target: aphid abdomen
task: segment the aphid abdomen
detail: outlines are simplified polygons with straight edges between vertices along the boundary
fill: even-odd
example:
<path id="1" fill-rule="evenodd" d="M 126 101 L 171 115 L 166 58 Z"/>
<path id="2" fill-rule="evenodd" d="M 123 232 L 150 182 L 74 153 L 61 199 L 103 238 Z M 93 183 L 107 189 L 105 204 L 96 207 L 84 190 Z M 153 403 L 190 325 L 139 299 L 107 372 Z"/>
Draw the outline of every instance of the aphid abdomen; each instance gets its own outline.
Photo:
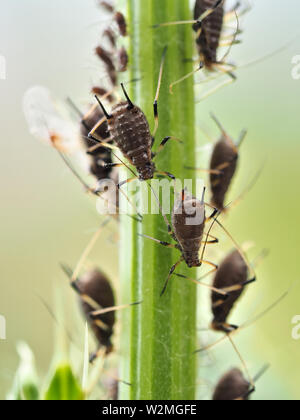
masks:
<path id="1" fill-rule="evenodd" d="M 232 369 L 221 378 L 216 387 L 213 396 L 213 401 L 232 401 L 240 399 L 247 400 L 250 386 L 248 381 L 246 381 L 242 373 L 239 369 Z"/>
<path id="2" fill-rule="evenodd" d="M 124 155 L 138 171 L 140 180 L 145 180 L 152 179 L 154 175 L 155 167 L 152 161 L 151 149 L 152 143 L 152 138 L 148 122 L 142 110 L 136 106 L 130 107 L 127 102 L 121 102 L 112 109 L 111 117 L 108 121 L 108 128 L 112 139 L 116 144 Z"/>
<path id="3" fill-rule="evenodd" d="M 214 279 L 213 284 L 214 287 L 220 290 L 240 285 L 242 287 L 234 291 L 230 292 L 229 297 L 220 304 L 215 307 L 215 303 L 220 302 L 220 295 L 214 292 L 213 291 L 211 296 L 212 304 L 213 320 L 212 327 L 217 330 L 218 330 L 220 326 L 222 331 L 222 324 L 226 323 L 228 317 L 236 302 L 240 297 L 244 289 L 242 286 L 247 280 L 248 276 L 248 269 L 247 265 L 239 252 L 235 250 L 228 256 L 224 260 L 219 267 Z"/>
<path id="4" fill-rule="evenodd" d="M 212 196 L 212 205 L 216 207 L 222 211 L 224 208 L 224 203 L 226 194 L 230 186 L 233 177 L 236 171 L 238 159 L 238 153 L 233 144 L 229 140 L 224 137 L 222 137 L 220 141 L 215 145 L 212 156 L 210 166 L 210 170 L 219 170 L 220 174 L 211 173 L 210 177 L 210 181 Z"/>
<path id="5" fill-rule="evenodd" d="M 186 191 L 183 191 L 175 203 L 172 215 L 172 224 L 176 238 L 181 248 L 184 259 L 189 267 L 196 267 L 201 265 L 199 258 L 199 253 L 203 237 L 205 221 L 205 207 L 203 203 Z"/>
<path id="6" fill-rule="evenodd" d="M 112 163 L 112 159 L 111 150 L 107 148 L 101 147 L 90 153 L 91 159 L 90 172 L 99 180 L 106 179 L 110 178 L 110 175 L 112 171 L 112 168 L 107 168 L 103 166 L 103 163 L 107 164 Z M 85 124 L 81 124 L 81 135 L 87 149 L 88 149 L 95 145 L 93 141 L 88 138 L 89 131 L 102 119 L 104 115 L 98 107 L 93 110 L 93 111 L 85 120 Z M 104 140 L 108 139 L 110 135 L 109 136 L 107 121 L 104 121 L 98 129 L 95 132 L 97 136 Z"/>
<path id="7" fill-rule="evenodd" d="M 220 39 L 223 23 L 224 13 L 224 9 L 223 4 L 220 4 L 213 13 L 212 13 L 203 20 L 201 25 L 202 29 L 200 35 L 196 40 L 197 45 L 199 54 L 204 61 L 205 66 L 209 68 L 213 66 L 211 65 L 217 62 L 217 50 L 219 46 Z M 205 11 L 211 8 L 215 5 L 216 1 L 214 0 L 197 0 L 195 4 L 194 13 L 194 20 L 198 19 Z M 195 24 L 193 28 L 197 34 L 200 29 L 200 24 Z"/>
<path id="8" fill-rule="evenodd" d="M 108 279 L 98 270 L 87 272 L 87 273 L 80 278 L 77 283 L 78 288 L 81 294 L 88 296 L 102 308 L 113 307 L 115 304 L 115 300 L 113 292 Z M 90 315 L 95 309 L 82 299 L 80 299 L 81 305 L 84 313 L 99 343 L 99 345 L 107 348 L 107 354 L 112 350 L 111 337 L 113 333 L 113 329 L 115 321 L 115 312 L 100 315 L 91 321 Z M 105 329 L 98 326 L 95 322 L 98 318 L 106 327 Z"/>

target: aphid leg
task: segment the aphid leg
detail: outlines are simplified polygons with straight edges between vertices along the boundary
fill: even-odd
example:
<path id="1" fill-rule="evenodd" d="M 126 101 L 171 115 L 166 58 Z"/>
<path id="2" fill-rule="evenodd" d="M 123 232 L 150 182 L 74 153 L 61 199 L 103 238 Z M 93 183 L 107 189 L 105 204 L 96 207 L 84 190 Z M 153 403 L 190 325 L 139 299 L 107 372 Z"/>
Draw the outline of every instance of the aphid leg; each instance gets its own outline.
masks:
<path id="1" fill-rule="evenodd" d="M 121 305 L 99 309 L 90 313 L 89 315 L 91 319 L 95 319 L 99 316 L 105 314 L 116 311 L 130 308 L 130 307 L 138 305 L 142 303 L 142 301 L 138 301 L 130 304 Z"/>
<path id="2" fill-rule="evenodd" d="M 180 246 L 177 244 L 173 244 L 163 241 L 154 238 L 144 234 L 139 234 L 137 235 L 153 241 L 159 244 L 168 248 L 173 248 L 181 250 Z"/>
<path id="3" fill-rule="evenodd" d="M 173 87 L 178 84 L 182 82 L 195 74 L 199 71 L 203 69 L 204 66 L 202 62 L 200 62 L 199 67 L 195 70 L 187 74 L 181 78 L 174 82 L 170 84 L 169 89 L 171 94 L 173 94 Z"/>
<path id="4" fill-rule="evenodd" d="M 212 349 L 212 348 L 226 340 L 226 339 L 229 335 L 231 336 L 241 330 L 243 330 L 254 324 L 257 321 L 265 316 L 272 310 L 282 302 L 288 295 L 290 291 L 290 289 L 283 294 L 274 302 L 263 311 L 248 321 L 244 323 L 236 329 L 234 330 L 230 333 L 222 337 L 213 343 L 209 345 L 199 349 L 195 350 L 194 353 L 199 353 Z"/>
<path id="5" fill-rule="evenodd" d="M 190 170 L 208 173 L 211 174 L 220 175 L 222 174 L 222 170 L 220 169 L 216 169 L 210 170 L 212 169 L 207 169 L 192 167 L 187 167 L 189 166 L 185 167 L 185 169 Z"/>
<path id="6" fill-rule="evenodd" d="M 221 224 L 217 218 L 215 218 L 213 224 L 214 222 L 216 223 L 220 226 L 225 233 L 231 240 L 235 246 L 237 250 L 240 254 L 248 268 L 249 272 L 250 274 L 251 272 L 251 280 L 248 281 L 253 282 L 256 280 L 256 275 L 254 269 L 250 263 L 245 253 L 242 249 L 241 247 L 236 241 L 226 228 Z"/>
<path id="7" fill-rule="evenodd" d="M 157 150 L 157 152 L 153 154 L 153 157 L 156 157 L 164 148 L 169 141 L 169 140 L 173 140 L 177 141 L 177 142 L 182 144 L 183 143 L 182 140 L 179 139 L 173 136 L 167 136 L 161 141 L 160 145 Z"/>
<path id="8" fill-rule="evenodd" d="M 163 74 L 163 70 L 167 51 L 167 47 L 165 47 L 163 51 L 161 61 L 159 73 L 157 88 L 155 97 L 153 105 L 154 118 L 155 124 L 154 130 L 152 135 L 153 137 L 153 143 L 154 143 L 159 124 L 158 104 L 158 102 Z"/>
<path id="9" fill-rule="evenodd" d="M 160 297 L 161 295 L 162 297 L 166 290 L 170 279 L 175 270 L 184 260 L 183 256 L 182 258 L 181 256 L 180 260 L 175 263 L 171 268 L 169 272 L 168 276 L 166 280 L 163 288 L 161 292 Z"/>

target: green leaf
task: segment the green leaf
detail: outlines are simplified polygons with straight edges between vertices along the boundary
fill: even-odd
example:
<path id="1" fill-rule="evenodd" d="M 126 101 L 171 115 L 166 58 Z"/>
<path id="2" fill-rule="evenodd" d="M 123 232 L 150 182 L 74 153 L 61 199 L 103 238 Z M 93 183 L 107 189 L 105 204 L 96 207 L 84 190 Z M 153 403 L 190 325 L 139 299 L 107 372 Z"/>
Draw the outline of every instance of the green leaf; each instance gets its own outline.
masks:
<path id="1" fill-rule="evenodd" d="M 44 399 L 47 400 L 83 400 L 84 398 L 84 394 L 76 378 L 75 377 L 69 364 L 66 363 L 62 363 L 57 366 L 54 374 L 50 382 L 48 390 L 46 391 Z"/>

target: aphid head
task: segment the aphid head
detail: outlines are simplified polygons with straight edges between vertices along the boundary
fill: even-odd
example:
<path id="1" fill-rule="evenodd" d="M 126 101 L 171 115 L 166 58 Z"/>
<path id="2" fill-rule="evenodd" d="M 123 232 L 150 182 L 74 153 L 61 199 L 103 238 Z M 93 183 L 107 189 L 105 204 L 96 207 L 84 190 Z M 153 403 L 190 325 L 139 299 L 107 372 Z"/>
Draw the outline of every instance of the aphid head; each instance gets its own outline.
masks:
<path id="1" fill-rule="evenodd" d="M 173 217 L 175 224 L 182 225 L 193 226 L 198 225 L 202 225 L 205 220 L 205 207 L 204 200 L 205 188 L 203 194 L 201 201 L 195 197 L 185 189 L 179 193 L 173 209 Z"/>

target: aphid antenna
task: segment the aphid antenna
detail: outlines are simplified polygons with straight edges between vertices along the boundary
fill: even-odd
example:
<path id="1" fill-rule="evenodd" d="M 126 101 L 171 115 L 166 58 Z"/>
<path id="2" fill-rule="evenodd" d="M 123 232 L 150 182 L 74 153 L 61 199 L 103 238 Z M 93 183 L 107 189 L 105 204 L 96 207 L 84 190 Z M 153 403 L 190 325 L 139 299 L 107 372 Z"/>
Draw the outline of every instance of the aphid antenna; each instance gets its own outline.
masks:
<path id="1" fill-rule="evenodd" d="M 153 133 L 153 137 L 155 141 L 155 136 L 157 132 L 159 123 L 158 116 L 158 100 L 160 92 L 162 80 L 164 66 L 167 52 L 168 48 L 169 47 L 165 46 L 162 54 L 159 72 L 159 74 L 157 86 L 156 93 L 153 105 L 154 109 L 154 113 L 155 125 Z"/>

